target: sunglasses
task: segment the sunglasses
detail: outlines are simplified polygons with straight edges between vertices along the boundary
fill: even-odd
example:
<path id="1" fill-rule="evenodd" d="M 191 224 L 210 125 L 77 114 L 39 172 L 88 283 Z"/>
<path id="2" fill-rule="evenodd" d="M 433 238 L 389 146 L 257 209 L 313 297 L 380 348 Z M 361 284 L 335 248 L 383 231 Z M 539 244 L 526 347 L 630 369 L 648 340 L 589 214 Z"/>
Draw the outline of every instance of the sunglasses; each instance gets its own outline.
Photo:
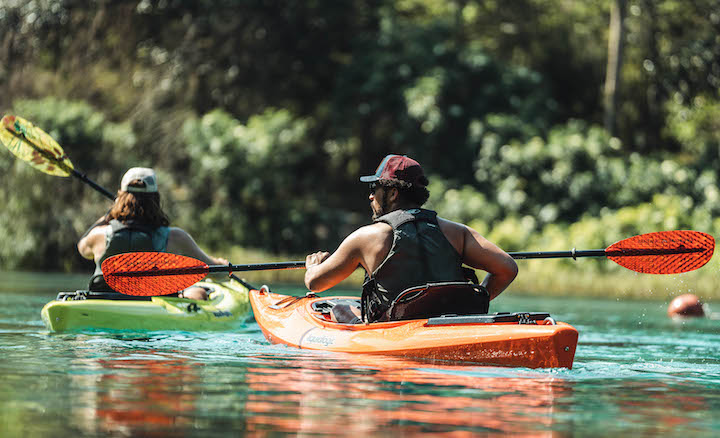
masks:
<path id="1" fill-rule="evenodd" d="M 370 195 L 374 195 L 377 189 L 382 188 L 383 186 L 375 182 L 373 182 L 369 184 L 369 189 Z"/>

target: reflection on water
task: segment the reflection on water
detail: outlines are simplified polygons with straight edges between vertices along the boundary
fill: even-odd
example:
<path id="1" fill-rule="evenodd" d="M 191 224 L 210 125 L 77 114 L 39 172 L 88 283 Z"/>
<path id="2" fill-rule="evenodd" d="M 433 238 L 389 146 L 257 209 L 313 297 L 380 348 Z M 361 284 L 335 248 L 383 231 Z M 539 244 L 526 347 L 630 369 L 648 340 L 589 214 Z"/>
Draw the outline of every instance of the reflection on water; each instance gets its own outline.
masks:
<path id="1" fill-rule="evenodd" d="M 306 436 L 411 436 L 422 433 L 448 437 L 486 435 L 549 436 L 636 434 L 653 437 L 683 431 L 689 435 L 719 428 L 712 414 L 720 400 L 717 389 L 702 393 L 701 386 L 691 382 L 642 377 L 642 368 L 604 364 L 597 373 L 584 363 L 580 372 L 494 368 L 428 363 L 373 356 L 318 353 L 256 343 L 201 359 L 212 347 L 200 343 L 211 341 L 212 337 L 178 339 L 171 336 L 130 341 L 126 339 L 98 349 L 89 349 L 74 358 L 68 391 L 73 401 L 67 427 L 91 436 L 182 436 L 199 432 L 206 437 L 234 431 L 249 436 L 301 435 Z M 607 378 L 616 370 L 619 376 L 632 373 L 632 377 Z"/>
<path id="2" fill-rule="evenodd" d="M 248 367 L 247 382 L 252 394 L 247 401 L 246 410 L 257 413 L 248 420 L 248 432 L 274 431 L 295 432 L 310 435 L 330 435 L 363 436 L 368 434 L 407 435 L 428 431 L 438 436 L 458 436 L 464 433 L 496 432 L 548 437 L 552 432 L 554 402 L 557 396 L 569 396 L 572 388 L 554 376 L 528 374 L 522 377 L 496 377 L 487 371 L 474 374 L 466 367 L 435 365 L 429 367 L 402 359 L 355 356 L 351 358 L 343 357 L 342 367 L 328 368 L 328 361 L 310 358 L 278 367 L 277 358 L 264 357 L 269 366 Z"/>
<path id="3" fill-rule="evenodd" d="M 135 434 L 142 431 L 144 436 L 164 436 L 164 432 L 170 427 L 184 429 L 192 425 L 191 417 L 194 413 L 202 379 L 194 366 L 186 359 L 175 358 L 159 359 L 152 356 L 161 356 L 150 350 L 144 358 L 128 358 L 124 355 L 114 354 L 105 359 L 89 360 L 82 360 L 84 368 L 96 372 L 71 375 L 71 379 L 81 395 L 73 401 L 71 421 L 80 429 L 89 434 L 124 433 L 132 432 Z"/>
<path id="4" fill-rule="evenodd" d="M 550 373 L 515 371 L 507 378 L 508 370 L 431 364 L 371 356 L 325 355 L 303 354 L 296 356 L 259 355 L 223 370 L 234 375 L 233 381 L 222 385 L 213 379 L 224 375 L 214 370 L 208 373 L 203 365 L 185 358 L 180 351 L 165 352 L 147 350 L 141 354 L 113 353 L 103 358 L 79 358 L 74 361 L 76 368 L 85 371 L 70 376 L 75 396 L 70 418 L 72 426 L 90 435 L 115 434 L 141 434 L 145 436 L 165 436 L 172 431 L 203 429 L 215 430 L 219 422 L 253 436 L 273 435 L 278 433 L 333 436 L 406 435 L 427 432 L 440 436 L 459 436 L 482 433 L 521 434 L 525 436 L 552 436 L 554 427 L 553 411 L 557 397 L 570 397 L 573 385 Z M 230 425 L 222 419 L 230 411 L 236 415 Z"/>

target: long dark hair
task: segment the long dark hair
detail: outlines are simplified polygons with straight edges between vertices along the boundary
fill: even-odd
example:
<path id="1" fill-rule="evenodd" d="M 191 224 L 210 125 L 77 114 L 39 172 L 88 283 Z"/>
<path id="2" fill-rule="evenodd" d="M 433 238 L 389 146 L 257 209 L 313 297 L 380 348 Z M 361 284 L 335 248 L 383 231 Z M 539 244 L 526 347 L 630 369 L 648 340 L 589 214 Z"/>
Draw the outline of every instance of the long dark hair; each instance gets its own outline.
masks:
<path id="1" fill-rule="evenodd" d="M 158 193 L 128 192 L 120 191 L 111 209 L 107 216 L 107 221 L 114 219 L 124 223 L 131 221 L 135 221 L 139 223 L 155 227 L 164 226 L 168 226 L 170 222 L 168 216 L 162 209 L 160 202 L 160 197 Z"/>

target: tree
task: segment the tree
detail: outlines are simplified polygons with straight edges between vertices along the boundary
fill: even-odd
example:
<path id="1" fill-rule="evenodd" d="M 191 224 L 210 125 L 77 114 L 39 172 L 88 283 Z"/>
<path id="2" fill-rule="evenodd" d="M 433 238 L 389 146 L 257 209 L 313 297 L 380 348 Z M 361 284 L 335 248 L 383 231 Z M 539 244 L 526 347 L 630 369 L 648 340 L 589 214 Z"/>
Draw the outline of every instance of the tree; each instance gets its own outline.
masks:
<path id="1" fill-rule="evenodd" d="M 626 0 L 615 0 L 612 7 L 611 12 L 608 43 L 608 54 L 606 76 L 604 90 L 604 108 L 605 114 L 604 121 L 604 125 L 607 131 L 612 135 L 616 135 L 616 124 L 618 89 L 620 86 L 622 61 L 624 41 L 624 23 L 626 12 Z"/>

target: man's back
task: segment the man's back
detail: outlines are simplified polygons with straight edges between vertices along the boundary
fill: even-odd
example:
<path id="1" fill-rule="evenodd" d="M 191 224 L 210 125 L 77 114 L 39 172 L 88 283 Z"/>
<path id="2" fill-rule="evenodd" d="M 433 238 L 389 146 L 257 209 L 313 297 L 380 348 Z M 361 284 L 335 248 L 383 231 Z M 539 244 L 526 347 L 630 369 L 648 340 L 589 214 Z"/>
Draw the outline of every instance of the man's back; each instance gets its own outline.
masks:
<path id="1" fill-rule="evenodd" d="M 393 243 L 393 227 L 386 223 L 375 223 L 356 230 L 345 239 L 333 254 L 323 251 L 307 255 L 305 283 L 309 290 L 319 292 L 329 289 L 350 275 L 359 265 L 372 275 L 389 256 Z M 374 219 L 399 210 L 419 209 L 427 201 L 429 194 L 427 189 L 428 181 L 419 163 L 406 156 L 388 155 L 381 162 L 374 175 L 362 176 L 359 181 L 369 183 L 370 194 L 368 198 Z M 517 265 L 509 255 L 487 240 L 476 231 L 467 226 L 438 218 L 436 223 L 445 238 L 434 241 L 447 241 L 456 254 L 449 255 L 451 251 L 442 250 L 435 257 L 445 257 L 458 258 L 457 265 L 465 264 L 476 269 L 482 269 L 488 273 L 483 282 L 492 298 L 498 295 L 510 284 L 517 274 Z"/>

